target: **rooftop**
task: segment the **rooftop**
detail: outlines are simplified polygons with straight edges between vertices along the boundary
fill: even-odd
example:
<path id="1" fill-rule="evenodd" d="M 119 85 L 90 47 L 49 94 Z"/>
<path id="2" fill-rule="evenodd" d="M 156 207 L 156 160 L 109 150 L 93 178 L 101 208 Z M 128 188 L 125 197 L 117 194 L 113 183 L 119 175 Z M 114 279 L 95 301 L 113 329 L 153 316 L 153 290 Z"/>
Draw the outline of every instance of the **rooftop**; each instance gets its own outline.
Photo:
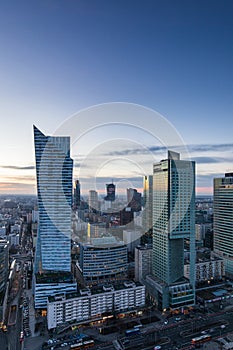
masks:
<path id="1" fill-rule="evenodd" d="M 36 279 L 36 283 L 39 284 L 59 283 L 72 283 L 75 281 L 71 272 L 59 271 L 55 271 L 53 272 L 48 272 L 38 273 L 35 275 Z"/>
<path id="2" fill-rule="evenodd" d="M 85 290 L 83 289 L 73 293 L 63 294 L 58 295 L 55 297 L 56 296 L 51 296 L 48 298 L 49 302 L 53 302 L 58 300 L 60 295 L 60 300 L 67 300 L 71 299 L 85 296 L 112 292 L 125 289 L 129 289 L 141 286 L 143 285 L 139 282 L 130 281 L 126 281 L 118 284 L 116 284 L 106 285 L 102 287 L 98 286 L 97 287 L 89 288 Z M 85 294 L 84 290 L 85 291 L 87 292 Z"/>

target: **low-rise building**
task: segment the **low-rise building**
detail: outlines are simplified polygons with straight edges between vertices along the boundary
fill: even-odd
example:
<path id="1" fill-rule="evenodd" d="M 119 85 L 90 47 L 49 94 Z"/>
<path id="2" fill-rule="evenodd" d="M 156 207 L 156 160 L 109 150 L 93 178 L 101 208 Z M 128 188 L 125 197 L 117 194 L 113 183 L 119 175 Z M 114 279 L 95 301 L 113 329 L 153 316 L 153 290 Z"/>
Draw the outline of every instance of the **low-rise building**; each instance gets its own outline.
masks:
<path id="1" fill-rule="evenodd" d="M 47 315 L 48 329 L 52 329 L 66 322 L 75 321 L 79 323 L 99 317 L 104 313 L 109 312 L 114 312 L 118 313 L 142 307 L 145 305 L 145 286 L 138 282 L 126 281 L 124 283 L 115 285 L 105 285 L 101 287 L 91 288 L 87 288 L 80 290 L 76 293 L 63 294 L 48 298 Z"/>
<path id="2" fill-rule="evenodd" d="M 216 256 L 212 256 L 209 258 L 199 258 L 197 257 L 195 266 L 196 276 L 196 284 L 200 283 L 201 282 L 213 280 L 221 280 L 225 275 L 225 271 L 224 260 L 221 258 Z M 186 260 L 184 266 L 184 277 L 189 278 L 190 269 L 190 265 L 188 260 Z"/>

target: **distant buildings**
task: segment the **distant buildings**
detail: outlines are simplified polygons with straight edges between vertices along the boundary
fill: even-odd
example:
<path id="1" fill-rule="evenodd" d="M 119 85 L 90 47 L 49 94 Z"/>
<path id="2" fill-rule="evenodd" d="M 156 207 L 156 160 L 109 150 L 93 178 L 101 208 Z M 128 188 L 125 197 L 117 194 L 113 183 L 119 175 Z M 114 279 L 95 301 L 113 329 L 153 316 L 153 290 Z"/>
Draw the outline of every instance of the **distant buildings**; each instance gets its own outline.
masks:
<path id="1" fill-rule="evenodd" d="M 36 308 L 43 308 L 47 306 L 46 297 L 58 293 L 62 288 L 69 290 L 76 290 L 76 283 L 74 283 L 71 273 L 71 216 L 72 194 L 72 180 L 73 162 L 70 156 L 70 137 L 46 136 L 38 129 L 34 125 L 34 134 L 36 165 L 39 221 L 36 245 L 35 262 L 35 277 L 34 281 L 35 305 Z M 64 275 L 70 275 L 65 280 L 69 282 L 64 281 Z"/>
<path id="2" fill-rule="evenodd" d="M 233 173 L 226 173 L 224 178 L 215 178 L 214 181 L 214 250 L 219 256 L 223 257 L 225 263 L 225 267 L 226 275 L 232 278 L 233 276 Z"/>
<path id="3" fill-rule="evenodd" d="M 139 193 L 136 189 L 132 188 L 128 188 L 127 191 L 127 197 L 128 207 L 130 207 L 133 212 L 136 212 L 141 211 L 141 206 L 142 202 L 141 193 Z"/>
<path id="4" fill-rule="evenodd" d="M 112 183 L 108 184 L 106 184 L 106 188 L 107 194 L 104 198 L 105 201 L 111 201 L 111 202 L 115 201 L 115 194 L 116 186 Z"/>
<path id="5" fill-rule="evenodd" d="M 76 180 L 75 182 L 74 197 L 74 205 L 75 209 L 80 208 L 81 200 L 81 188 L 79 180 Z"/>
<path id="6" fill-rule="evenodd" d="M 89 200 L 88 198 L 89 210 L 91 211 L 95 211 L 99 209 L 98 196 L 98 192 L 94 190 L 90 190 L 89 193 Z"/>
<path id="7" fill-rule="evenodd" d="M 187 305 L 193 305 L 195 302 L 195 162 L 180 160 L 180 154 L 169 151 L 167 159 L 154 164 L 153 177 L 153 246 L 152 269 L 153 277 L 147 277 L 151 292 L 154 294 L 159 309 L 169 308 L 170 307 L 175 308 Z M 190 278 L 188 281 L 184 276 L 184 239 L 190 239 Z"/>

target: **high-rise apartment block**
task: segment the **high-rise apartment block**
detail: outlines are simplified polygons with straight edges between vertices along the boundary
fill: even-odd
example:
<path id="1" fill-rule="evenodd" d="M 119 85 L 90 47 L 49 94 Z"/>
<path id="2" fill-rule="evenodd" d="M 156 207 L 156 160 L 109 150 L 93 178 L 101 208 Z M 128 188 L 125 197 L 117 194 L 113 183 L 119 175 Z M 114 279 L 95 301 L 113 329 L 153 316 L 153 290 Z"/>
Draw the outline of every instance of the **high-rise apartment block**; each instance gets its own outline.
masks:
<path id="1" fill-rule="evenodd" d="M 168 151 L 168 159 L 165 159 L 154 165 L 153 170 L 153 248 L 152 269 L 153 277 L 150 281 L 153 286 L 153 288 L 159 309 L 169 308 L 170 307 L 175 308 L 195 304 L 195 163 L 190 161 L 180 160 L 180 153 Z M 184 276 L 184 239 L 189 239 L 190 243 L 190 278 L 188 281 Z"/>
<path id="2" fill-rule="evenodd" d="M 89 209 L 92 211 L 98 210 L 99 205 L 98 202 L 98 192 L 94 190 L 90 190 L 89 193 L 89 200 L 88 198 Z"/>
<path id="3" fill-rule="evenodd" d="M 152 245 L 148 244 L 150 245 L 138 245 L 135 249 L 135 281 L 139 281 L 139 282 L 143 283 L 147 276 L 152 274 Z"/>
<path id="4" fill-rule="evenodd" d="M 226 276 L 233 278 L 233 173 L 226 173 L 225 177 L 219 178 L 214 178 L 214 251 L 224 259 Z"/>

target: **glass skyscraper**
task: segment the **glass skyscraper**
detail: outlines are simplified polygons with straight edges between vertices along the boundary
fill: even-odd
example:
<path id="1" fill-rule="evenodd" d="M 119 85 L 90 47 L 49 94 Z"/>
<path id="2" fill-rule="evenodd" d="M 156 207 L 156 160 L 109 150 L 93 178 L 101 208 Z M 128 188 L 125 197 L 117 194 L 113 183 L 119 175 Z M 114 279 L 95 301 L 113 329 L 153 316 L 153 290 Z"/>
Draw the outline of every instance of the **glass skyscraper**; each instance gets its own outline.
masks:
<path id="1" fill-rule="evenodd" d="M 180 153 L 168 151 L 168 158 L 154 165 L 153 170 L 153 247 L 152 268 L 154 279 L 155 288 L 157 292 L 156 298 L 160 309 L 171 307 L 175 308 L 194 304 L 195 300 L 195 195 L 195 163 L 190 161 L 180 160 Z M 189 239 L 190 247 L 190 280 L 184 279 L 184 239 Z"/>
<path id="2" fill-rule="evenodd" d="M 70 156 L 70 137 L 45 136 L 38 128 L 34 127 L 34 137 L 36 165 L 37 188 L 39 217 L 38 234 L 35 259 L 35 273 L 39 272 L 58 271 L 66 271 L 70 272 L 71 268 L 71 216 L 72 194 L 72 180 L 73 162 Z"/>
<path id="3" fill-rule="evenodd" d="M 226 276 L 233 277 L 233 173 L 226 173 L 225 177 L 219 178 L 214 178 L 214 251 L 219 255 L 224 258 Z"/>

